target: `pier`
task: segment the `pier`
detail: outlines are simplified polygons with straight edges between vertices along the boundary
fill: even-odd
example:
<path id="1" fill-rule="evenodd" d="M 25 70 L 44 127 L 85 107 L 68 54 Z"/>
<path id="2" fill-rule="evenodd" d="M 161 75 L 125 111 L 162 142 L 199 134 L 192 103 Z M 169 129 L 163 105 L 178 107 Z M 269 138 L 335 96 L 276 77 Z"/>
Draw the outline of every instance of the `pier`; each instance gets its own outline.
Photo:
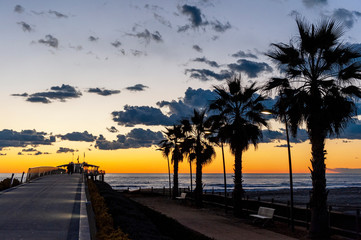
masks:
<path id="1" fill-rule="evenodd" d="M 77 239 L 86 240 L 90 239 L 90 234 L 86 206 L 86 199 L 83 178 L 83 174 L 57 174 L 55 175 L 50 175 L 35 179 L 29 182 L 7 190 L 0 192 L 0 235 L 2 240 L 13 239 L 30 239 L 38 240 L 45 239 L 70 240 Z"/>

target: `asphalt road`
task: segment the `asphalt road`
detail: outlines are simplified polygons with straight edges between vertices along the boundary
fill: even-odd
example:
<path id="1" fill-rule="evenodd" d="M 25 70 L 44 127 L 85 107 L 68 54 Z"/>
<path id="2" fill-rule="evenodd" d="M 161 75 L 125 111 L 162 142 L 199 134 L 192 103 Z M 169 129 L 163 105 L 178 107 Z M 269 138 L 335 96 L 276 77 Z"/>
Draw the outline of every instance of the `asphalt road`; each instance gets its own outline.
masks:
<path id="1" fill-rule="evenodd" d="M 16 240 L 25 239 L 49 240 L 50 239 L 68 240 L 79 239 L 80 198 L 82 183 L 80 174 L 75 174 L 71 175 L 65 174 L 57 175 L 46 176 L 31 182 L 12 189 L 10 191 L 0 192 L 0 239 L 5 240 L 12 239 Z"/>

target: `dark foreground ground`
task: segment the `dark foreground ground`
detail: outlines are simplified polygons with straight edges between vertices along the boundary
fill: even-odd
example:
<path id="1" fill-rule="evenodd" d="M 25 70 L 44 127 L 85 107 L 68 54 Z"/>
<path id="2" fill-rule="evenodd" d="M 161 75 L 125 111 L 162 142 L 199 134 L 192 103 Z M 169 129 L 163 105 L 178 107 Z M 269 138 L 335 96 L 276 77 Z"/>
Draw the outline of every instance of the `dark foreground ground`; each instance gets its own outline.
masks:
<path id="1" fill-rule="evenodd" d="M 139 239 L 160 240 L 182 240 L 186 239 L 203 240 L 209 240 L 211 239 L 190 229 L 180 224 L 176 221 L 129 199 L 121 193 L 115 191 L 106 183 L 98 182 L 97 180 L 96 184 L 101 194 L 105 199 L 107 205 L 114 220 L 115 227 L 120 227 L 122 231 L 128 234 L 129 238 L 135 240 Z"/>

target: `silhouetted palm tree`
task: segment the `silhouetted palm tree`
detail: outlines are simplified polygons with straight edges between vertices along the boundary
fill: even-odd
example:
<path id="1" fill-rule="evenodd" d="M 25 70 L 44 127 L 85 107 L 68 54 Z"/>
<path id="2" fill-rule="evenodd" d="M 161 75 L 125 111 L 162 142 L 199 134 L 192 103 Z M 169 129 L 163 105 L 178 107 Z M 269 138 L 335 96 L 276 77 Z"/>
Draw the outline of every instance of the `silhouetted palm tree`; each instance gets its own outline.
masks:
<path id="1" fill-rule="evenodd" d="M 181 125 L 175 125 L 172 127 L 168 127 L 164 132 L 166 136 L 166 139 L 165 139 L 160 142 L 160 146 L 165 145 L 165 147 L 170 149 L 171 153 L 171 160 L 173 164 L 173 195 L 172 197 L 174 198 L 178 196 L 178 163 L 183 161 L 183 156 L 181 150 L 181 145 L 184 140 L 184 136 Z"/>
<path id="2" fill-rule="evenodd" d="M 167 159 L 168 166 L 169 184 L 169 197 L 171 197 L 171 183 L 170 168 L 169 155 L 171 150 L 172 144 L 168 139 L 164 139 L 159 143 L 160 147 L 160 148 L 156 149 L 162 151 L 163 156 Z"/>
<path id="3" fill-rule="evenodd" d="M 191 116 L 190 120 L 183 120 L 182 124 L 187 137 L 185 139 L 184 143 L 184 147 L 188 153 L 190 159 L 196 159 L 196 181 L 195 196 L 196 206 L 201 207 L 202 205 L 202 194 L 203 190 L 202 181 L 202 167 L 207 164 L 211 162 L 213 157 L 215 156 L 215 152 L 213 147 L 208 141 L 205 137 L 210 126 L 207 122 L 205 114 L 206 112 L 205 110 L 201 111 L 194 110 L 193 116 Z"/>
<path id="4" fill-rule="evenodd" d="M 286 75 L 287 79 L 272 79 L 268 84 L 268 89 L 283 87 L 288 85 L 292 87 L 291 92 L 287 98 L 286 94 L 278 100 L 277 107 L 286 114 L 293 134 L 297 134 L 297 127 L 305 123 L 312 148 L 311 173 L 313 189 L 310 197 L 311 219 L 310 236 L 314 238 L 328 238 L 329 230 L 327 214 L 327 197 L 325 169 L 325 138 L 331 134 L 338 134 L 356 114 L 356 108 L 352 98 L 361 96 L 361 89 L 351 84 L 356 80 L 361 79 L 361 66 L 359 61 L 360 53 L 348 45 L 343 44 L 340 39 L 343 33 L 342 28 L 332 20 L 326 20 L 317 25 L 309 24 L 304 20 L 296 19 L 299 36 L 296 42 L 272 44 L 274 49 L 267 55 L 277 62 L 282 70 Z"/>
<path id="5" fill-rule="evenodd" d="M 244 192 L 242 184 L 242 153 L 247 150 L 250 144 L 252 144 L 256 147 L 262 136 L 261 126 L 267 126 L 267 122 L 262 116 L 261 112 L 264 108 L 261 102 L 265 99 L 260 95 L 256 94 L 258 88 L 253 84 L 249 87 L 242 87 L 240 79 L 236 77 L 235 78 L 227 81 L 226 87 L 219 86 L 214 87 L 218 97 L 210 106 L 210 109 L 217 110 L 219 111 L 219 115 L 226 118 L 226 124 L 222 128 L 222 138 L 228 142 L 231 150 L 235 157 L 234 172 L 235 172 L 234 181 L 234 190 L 233 194 L 234 202 L 234 214 L 240 217 L 242 209 L 242 199 Z"/>

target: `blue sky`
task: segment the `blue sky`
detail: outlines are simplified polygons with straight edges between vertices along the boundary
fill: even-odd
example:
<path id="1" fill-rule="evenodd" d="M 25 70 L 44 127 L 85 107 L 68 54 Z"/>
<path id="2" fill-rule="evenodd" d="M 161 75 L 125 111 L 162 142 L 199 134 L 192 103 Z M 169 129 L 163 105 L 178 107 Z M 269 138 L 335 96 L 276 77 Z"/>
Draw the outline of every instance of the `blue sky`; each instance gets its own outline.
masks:
<path id="1" fill-rule="evenodd" d="M 164 1 L 103 1 L 89 0 L 69 1 L 24 0 L 16 1 L 5 0 L 0 2 L 0 14 L 2 38 L 0 49 L 1 82 L 0 97 L 1 104 L 0 133 L 3 142 L 2 147 L 12 147 L 16 139 L 5 129 L 22 138 L 22 131 L 31 129 L 35 135 L 44 137 L 39 143 L 47 145 L 64 140 L 94 142 L 91 147 L 108 146 L 94 143 L 96 138 L 111 141 L 116 140 L 121 148 L 148 146 L 159 140 L 159 131 L 191 111 L 193 107 L 202 107 L 207 99 L 212 99 L 212 86 L 222 84 L 233 74 L 241 74 L 245 85 L 255 81 L 260 85 L 271 77 L 280 76 L 276 66 L 263 54 L 269 51 L 271 43 L 289 42 L 296 34 L 295 16 L 305 17 L 309 22 L 317 22 L 326 17 L 332 17 L 345 25 L 344 42 L 361 44 L 361 6 L 357 0 L 334 1 L 328 0 L 262 0 L 248 1 L 242 0 Z M 349 139 L 360 139 L 359 125 L 353 125 Z M 279 132 L 269 132 L 265 141 L 272 141 Z M 133 140 L 125 143 L 118 139 L 129 139 Z M 35 143 L 30 140 L 20 146 Z M 139 143 L 146 138 L 147 142 Z M 304 134 L 300 139 L 306 139 Z"/>

